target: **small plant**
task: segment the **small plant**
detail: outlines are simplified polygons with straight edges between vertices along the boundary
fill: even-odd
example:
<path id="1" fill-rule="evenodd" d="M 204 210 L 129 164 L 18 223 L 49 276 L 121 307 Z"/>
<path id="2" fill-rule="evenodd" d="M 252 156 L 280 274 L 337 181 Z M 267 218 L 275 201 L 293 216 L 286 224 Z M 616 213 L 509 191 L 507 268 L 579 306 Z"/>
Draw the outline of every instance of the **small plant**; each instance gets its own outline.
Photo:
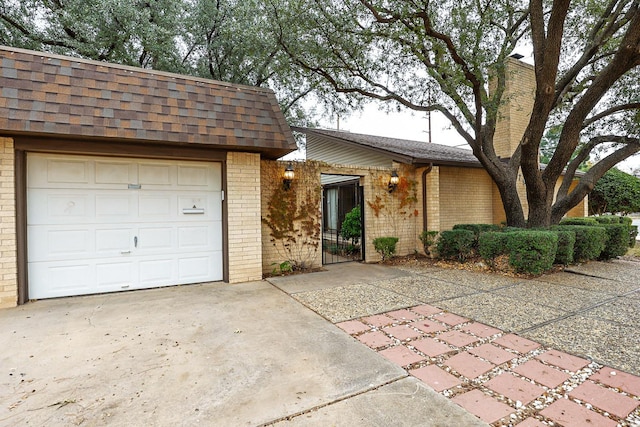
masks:
<path id="1" fill-rule="evenodd" d="M 345 239 L 350 240 L 355 246 L 358 242 L 361 237 L 361 232 L 362 228 L 361 221 L 361 209 L 359 205 L 354 207 L 351 211 L 346 214 L 340 231 L 340 235 Z"/>
<path id="2" fill-rule="evenodd" d="M 396 250 L 396 245 L 399 239 L 400 238 L 394 237 L 380 237 L 373 240 L 374 247 L 377 252 L 382 256 L 382 261 L 386 261 L 394 255 Z"/>
<path id="3" fill-rule="evenodd" d="M 280 263 L 272 263 L 274 264 L 271 264 L 277 266 L 273 269 L 272 274 L 277 274 L 281 275 L 285 274 L 290 273 L 293 271 L 293 266 L 291 262 L 289 261 L 284 261 Z"/>
<path id="4" fill-rule="evenodd" d="M 494 232 L 484 232 L 479 235 L 478 244 L 478 252 L 483 259 L 493 267 L 495 266 L 495 258 L 505 253 L 506 251 L 506 241 L 508 236 L 507 233 L 492 231 Z"/>
<path id="5" fill-rule="evenodd" d="M 555 231 L 558 237 L 558 246 L 554 263 L 558 264 L 567 265 L 573 263 L 574 257 L 575 246 L 576 236 L 575 232 L 571 231 Z"/>
<path id="6" fill-rule="evenodd" d="M 600 225 L 605 228 L 607 232 L 608 238 L 606 242 L 604 250 L 600 253 L 600 259 L 605 259 L 603 260 L 612 259 L 624 255 L 627 251 L 629 247 L 629 237 L 630 233 L 629 228 L 626 224 L 614 223 Z"/>
<path id="7" fill-rule="evenodd" d="M 431 231 L 423 230 L 420 235 L 419 238 L 423 245 L 424 251 L 427 256 L 431 256 L 431 247 L 435 244 L 437 237 L 439 233 L 438 231 Z"/>

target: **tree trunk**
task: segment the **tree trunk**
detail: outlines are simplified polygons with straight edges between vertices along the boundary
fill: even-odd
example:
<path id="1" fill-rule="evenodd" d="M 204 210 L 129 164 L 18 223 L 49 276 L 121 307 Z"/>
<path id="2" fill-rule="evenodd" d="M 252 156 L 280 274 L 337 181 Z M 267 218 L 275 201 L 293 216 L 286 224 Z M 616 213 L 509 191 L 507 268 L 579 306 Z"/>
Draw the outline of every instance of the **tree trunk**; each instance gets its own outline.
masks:
<path id="1" fill-rule="evenodd" d="M 506 217 L 507 225 L 513 227 L 525 227 L 526 225 L 524 214 L 516 186 L 515 180 L 511 181 L 495 182 L 498 188 L 500 193 Z"/>

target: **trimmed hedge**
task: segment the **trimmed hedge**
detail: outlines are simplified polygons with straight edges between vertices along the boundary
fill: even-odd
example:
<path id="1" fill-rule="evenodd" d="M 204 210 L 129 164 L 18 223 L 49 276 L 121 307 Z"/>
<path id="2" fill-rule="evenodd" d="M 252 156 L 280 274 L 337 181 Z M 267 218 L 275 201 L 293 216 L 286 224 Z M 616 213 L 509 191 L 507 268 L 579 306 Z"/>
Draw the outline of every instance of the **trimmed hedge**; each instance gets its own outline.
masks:
<path id="1" fill-rule="evenodd" d="M 493 231 L 489 232 L 485 232 L 480 234 L 478 241 L 478 251 L 480 256 L 486 261 L 493 265 L 493 260 L 498 256 L 506 253 L 506 241 L 508 237 L 507 233 Z"/>
<path id="2" fill-rule="evenodd" d="M 607 232 L 604 227 L 600 226 L 578 225 L 562 225 L 552 227 L 551 230 L 569 231 L 573 231 L 575 234 L 574 261 L 581 262 L 595 259 L 599 257 L 605 247 L 607 239 Z"/>
<path id="3" fill-rule="evenodd" d="M 558 245 L 554 263 L 558 264 L 567 265 L 573 263 L 576 238 L 576 235 L 574 231 L 564 230 L 565 231 L 557 230 L 553 231 L 558 235 Z"/>
<path id="4" fill-rule="evenodd" d="M 384 261 L 392 257 L 395 253 L 396 249 L 396 245 L 399 239 L 400 238 L 394 237 L 380 237 L 373 240 L 374 247 L 377 252 L 382 256 L 382 260 Z"/>
<path id="5" fill-rule="evenodd" d="M 524 230 L 507 233 L 507 245 L 509 252 L 509 263 L 519 272 L 534 274 L 540 274 L 550 269 L 553 265 L 555 259 L 558 246 L 558 236 L 555 232 L 532 230 Z"/>
<path id="6" fill-rule="evenodd" d="M 600 259 L 606 260 L 615 258 L 616 257 L 624 255 L 627 251 L 629 247 L 629 239 L 630 231 L 627 225 L 619 223 L 612 223 L 608 224 L 601 224 L 601 226 L 605 228 L 608 237 L 604 249 L 600 255 Z"/>
<path id="7" fill-rule="evenodd" d="M 617 216 L 608 215 L 606 216 L 598 216 L 592 217 L 600 224 L 620 224 L 621 222 L 621 218 Z"/>
<path id="8" fill-rule="evenodd" d="M 598 224 L 597 220 L 593 217 L 576 217 L 574 218 L 567 218 L 563 219 L 560 221 L 560 225 L 581 225 L 586 226 L 584 225 L 593 226 L 597 226 Z"/>
<path id="9" fill-rule="evenodd" d="M 465 229 L 455 229 L 441 232 L 437 244 L 437 250 L 440 257 L 445 259 L 456 258 L 462 262 L 470 255 L 475 241 L 475 236 L 473 232 Z"/>
<path id="10" fill-rule="evenodd" d="M 500 231 L 501 227 L 495 224 L 457 224 L 453 226 L 453 230 L 457 230 L 460 229 L 472 231 L 474 234 L 474 236 L 477 243 L 479 237 L 481 233 L 485 232 L 489 232 Z"/>

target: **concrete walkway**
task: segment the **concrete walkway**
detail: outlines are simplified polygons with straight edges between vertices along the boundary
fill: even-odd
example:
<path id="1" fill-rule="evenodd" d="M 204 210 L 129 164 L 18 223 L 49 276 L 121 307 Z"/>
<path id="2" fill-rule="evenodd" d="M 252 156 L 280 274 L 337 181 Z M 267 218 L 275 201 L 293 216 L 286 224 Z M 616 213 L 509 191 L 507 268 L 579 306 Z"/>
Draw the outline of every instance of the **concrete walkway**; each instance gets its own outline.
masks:
<path id="1" fill-rule="evenodd" d="M 0 426 L 195 426 L 260 426 L 292 420 L 297 425 L 402 426 L 480 426 L 484 423 L 395 364 L 382 357 L 268 283 L 257 282 L 237 285 L 217 284 L 196 285 L 105 295 L 44 300 L 0 312 Z M 320 423 L 308 417 L 312 413 L 323 418 Z"/>
<path id="2" fill-rule="evenodd" d="M 423 266 L 418 263 L 398 268 L 350 263 L 328 266 L 327 271 L 307 275 L 272 278 L 271 282 L 357 339 L 484 420 L 495 425 L 543 426 L 542 421 L 566 426 L 599 425 L 640 426 L 640 351 L 640 270 L 638 263 L 617 261 L 610 263 L 590 263 L 564 272 L 530 280 Z"/>

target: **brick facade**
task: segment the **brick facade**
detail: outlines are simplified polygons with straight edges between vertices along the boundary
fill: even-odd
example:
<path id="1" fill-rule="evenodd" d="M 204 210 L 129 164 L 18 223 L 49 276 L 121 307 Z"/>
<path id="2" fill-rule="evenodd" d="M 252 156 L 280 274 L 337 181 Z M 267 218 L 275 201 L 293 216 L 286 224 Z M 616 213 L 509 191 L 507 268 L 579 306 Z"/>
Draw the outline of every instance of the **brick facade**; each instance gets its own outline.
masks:
<path id="1" fill-rule="evenodd" d="M 12 307 L 17 305 L 17 262 L 16 239 L 15 188 L 14 159 L 14 145 L 12 139 L 0 137 L 0 258 L 0 308 Z"/>
<path id="2" fill-rule="evenodd" d="M 260 154 L 229 152 L 227 156 L 227 191 L 226 198 L 228 218 L 228 249 L 229 283 L 235 283 L 262 279 L 262 260 L 261 205 L 260 194 L 261 188 L 260 165 Z"/>

